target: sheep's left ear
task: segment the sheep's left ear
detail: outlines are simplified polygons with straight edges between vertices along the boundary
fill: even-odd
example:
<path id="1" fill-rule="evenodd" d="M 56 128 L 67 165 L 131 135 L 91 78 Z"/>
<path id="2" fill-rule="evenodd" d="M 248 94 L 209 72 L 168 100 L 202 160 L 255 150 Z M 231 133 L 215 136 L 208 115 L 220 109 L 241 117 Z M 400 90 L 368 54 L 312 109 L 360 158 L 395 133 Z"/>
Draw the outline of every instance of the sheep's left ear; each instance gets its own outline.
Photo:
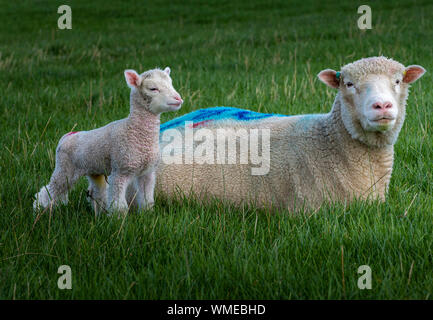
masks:
<path id="1" fill-rule="evenodd" d="M 170 75 L 171 69 L 167 66 L 164 70 L 164 72 L 168 74 L 169 75 Z"/>
<path id="2" fill-rule="evenodd" d="M 404 82 L 409 84 L 414 82 L 422 76 L 426 71 L 422 66 L 416 65 L 412 65 L 407 67 L 406 68 L 404 73 L 403 82 Z"/>
<path id="3" fill-rule="evenodd" d="M 339 71 L 338 74 L 335 70 L 329 69 L 324 69 L 326 70 L 322 70 L 318 75 L 319 80 L 326 84 L 328 86 L 332 88 L 338 89 L 339 87 L 339 79 L 340 75 Z"/>

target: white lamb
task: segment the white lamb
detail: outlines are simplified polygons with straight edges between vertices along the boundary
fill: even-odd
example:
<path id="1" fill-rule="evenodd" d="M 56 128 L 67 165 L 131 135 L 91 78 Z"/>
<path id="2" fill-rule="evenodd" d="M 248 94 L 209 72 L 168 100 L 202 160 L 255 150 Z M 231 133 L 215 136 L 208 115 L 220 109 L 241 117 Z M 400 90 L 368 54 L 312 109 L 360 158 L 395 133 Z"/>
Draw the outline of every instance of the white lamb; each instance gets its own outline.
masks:
<path id="1" fill-rule="evenodd" d="M 161 129 L 162 137 L 171 129 L 177 129 L 182 135 L 181 143 L 185 138 L 185 121 L 193 121 L 194 138 L 203 136 L 202 128 L 207 129 L 206 136 L 217 137 L 219 129 L 269 130 L 269 157 L 268 168 L 263 175 L 253 175 L 251 171 L 259 165 L 252 162 L 231 164 L 227 161 L 208 163 L 189 162 L 167 163 L 163 160 L 158 168 L 157 190 L 168 196 L 174 196 L 178 193 L 198 196 L 202 198 L 215 197 L 237 203 L 253 202 L 260 206 L 288 208 L 295 211 L 303 206 L 317 209 L 324 201 L 350 201 L 354 199 L 379 199 L 383 201 L 390 181 L 393 163 L 393 147 L 404 121 L 409 86 L 425 73 L 422 67 L 414 65 L 406 67 L 396 61 L 382 57 L 373 57 L 360 60 L 342 67 L 340 72 L 328 69 L 319 73 L 318 78 L 327 85 L 338 90 L 331 111 L 326 114 L 288 116 L 256 113 L 246 110 L 219 107 L 199 110 L 163 124 Z M 174 143 L 163 138 L 161 143 L 162 155 Z M 214 147 L 211 159 L 218 159 L 218 147 Z M 180 159 L 185 159 L 186 148 L 177 147 L 182 153 Z M 241 139 L 237 139 L 236 150 L 241 150 Z M 260 140 L 257 150 L 266 150 Z"/>
<path id="2" fill-rule="evenodd" d="M 44 186 L 35 196 L 34 209 L 43 208 L 59 202 L 68 203 L 68 192 L 80 177 L 86 175 L 89 181 L 89 192 L 96 214 L 106 207 L 109 211 L 117 210 L 125 213 L 128 209 L 128 205 L 124 195 L 129 184 L 134 186 L 136 201 L 140 209 L 152 207 L 154 200 L 155 170 L 159 161 L 159 143 L 160 113 L 179 110 L 183 101 L 177 91 L 173 87 L 168 66 L 165 70 L 155 69 L 147 71 L 139 75 L 133 70 L 126 70 L 124 74 L 128 85 L 131 89 L 130 100 L 130 113 L 127 118 L 112 122 L 103 127 L 89 131 L 71 132 L 63 136 L 60 140 L 56 150 L 56 162 L 55 169 L 48 185 Z M 104 177 L 108 175 L 108 187 Z"/>

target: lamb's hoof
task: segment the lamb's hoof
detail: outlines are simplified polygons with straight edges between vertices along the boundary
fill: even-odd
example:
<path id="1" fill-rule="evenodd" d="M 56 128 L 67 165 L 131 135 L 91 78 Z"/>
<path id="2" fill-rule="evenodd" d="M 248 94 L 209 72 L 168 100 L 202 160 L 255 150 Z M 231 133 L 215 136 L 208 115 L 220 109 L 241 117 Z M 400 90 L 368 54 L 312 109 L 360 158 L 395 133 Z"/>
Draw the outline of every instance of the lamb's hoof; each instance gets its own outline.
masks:
<path id="1" fill-rule="evenodd" d="M 120 206 L 122 207 L 116 206 L 111 206 L 108 211 L 108 216 L 113 217 L 113 216 L 117 216 L 119 218 L 123 218 L 127 215 L 128 211 L 128 207 Z"/>
<path id="2" fill-rule="evenodd" d="M 154 209 L 154 202 L 152 202 L 148 203 L 145 207 L 145 210 L 153 211 Z"/>
<path id="3" fill-rule="evenodd" d="M 153 211 L 154 209 L 154 202 L 149 203 L 143 204 L 137 208 L 138 213 L 140 213 L 146 211 Z"/>
<path id="4" fill-rule="evenodd" d="M 33 203 L 33 208 L 34 212 L 38 212 L 38 211 L 46 209 L 51 204 L 51 200 L 48 193 L 45 188 L 42 188 L 40 192 L 36 193 L 34 196 L 35 199 Z"/>
<path id="5" fill-rule="evenodd" d="M 123 219 L 127 216 L 127 212 L 123 211 L 114 210 L 110 210 L 109 212 L 108 210 L 107 216 L 110 217 L 111 217 L 119 219 Z"/>
<path id="6" fill-rule="evenodd" d="M 40 211 L 44 209 L 43 208 L 39 201 L 37 200 L 39 199 L 35 199 L 33 203 L 33 213 L 35 214 Z"/>

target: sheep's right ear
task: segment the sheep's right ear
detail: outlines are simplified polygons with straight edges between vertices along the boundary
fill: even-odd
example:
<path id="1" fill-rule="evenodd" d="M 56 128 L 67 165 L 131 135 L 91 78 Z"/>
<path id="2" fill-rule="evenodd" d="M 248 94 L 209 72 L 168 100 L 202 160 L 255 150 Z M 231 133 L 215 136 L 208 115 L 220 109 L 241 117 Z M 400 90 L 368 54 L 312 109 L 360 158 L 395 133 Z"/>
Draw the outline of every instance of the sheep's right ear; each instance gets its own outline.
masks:
<path id="1" fill-rule="evenodd" d="M 328 86 L 332 88 L 338 89 L 339 85 L 339 78 L 337 77 L 337 73 L 335 70 L 329 69 L 324 69 L 326 70 L 322 70 L 318 75 L 319 80 L 326 84 Z"/>
<path id="2" fill-rule="evenodd" d="M 135 71 L 130 69 L 124 71 L 125 78 L 127 83 L 130 88 L 136 88 L 140 86 L 142 80 L 140 75 Z"/>

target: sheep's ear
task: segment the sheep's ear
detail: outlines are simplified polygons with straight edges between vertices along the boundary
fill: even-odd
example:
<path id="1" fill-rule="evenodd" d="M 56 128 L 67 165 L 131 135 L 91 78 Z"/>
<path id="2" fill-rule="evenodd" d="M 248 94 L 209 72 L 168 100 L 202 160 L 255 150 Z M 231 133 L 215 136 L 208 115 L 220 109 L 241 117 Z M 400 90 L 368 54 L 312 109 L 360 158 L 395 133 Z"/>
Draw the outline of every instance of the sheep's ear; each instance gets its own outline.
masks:
<path id="1" fill-rule="evenodd" d="M 129 69 L 127 71 L 126 69 L 124 73 L 127 84 L 131 88 L 136 88 L 140 86 L 142 78 L 141 80 L 141 78 L 136 71 Z"/>
<path id="2" fill-rule="evenodd" d="M 170 75 L 171 69 L 167 66 L 164 70 L 164 72 L 168 74 L 169 75 Z"/>
<path id="3" fill-rule="evenodd" d="M 326 84 L 328 86 L 332 88 L 338 88 L 339 86 L 339 77 L 337 77 L 337 73 L 335 70 L 329 69 L 324 69 L 326 70 L 322 70 L 318 75 L 319 80 Z"/>
<path id="4" fill-rule="evenodd" d="M 416 65 L 412 65 L 407 67 L 406 68 L 404 73 L 403 82 L 404 82 L 409 84 L 414 82 L 422 76 L 426 71 L 422 66 Z"/>

